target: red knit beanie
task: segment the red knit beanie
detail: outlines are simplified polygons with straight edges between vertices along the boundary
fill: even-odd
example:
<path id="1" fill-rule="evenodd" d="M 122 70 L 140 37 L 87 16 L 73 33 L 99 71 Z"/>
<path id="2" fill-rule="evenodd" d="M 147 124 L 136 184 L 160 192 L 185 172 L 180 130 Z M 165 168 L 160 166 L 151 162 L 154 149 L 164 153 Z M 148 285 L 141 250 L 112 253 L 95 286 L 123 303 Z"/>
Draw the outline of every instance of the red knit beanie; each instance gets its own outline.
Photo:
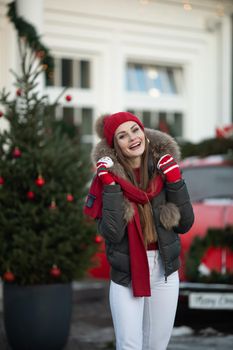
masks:
<path id="1" fill-rule="evenodd" d="M 123 123 L 125 122 L 132 121 L 136 122 L 141 128 L 144 131 L 144 127 L 141 121 L 134 115 L 128 112 L 119 112 L 105 117 L 104 120 L 104 131 L 103 129 L 105 139 L 111 148 L 113 145 L 113 140 L 116 129 Z"/>

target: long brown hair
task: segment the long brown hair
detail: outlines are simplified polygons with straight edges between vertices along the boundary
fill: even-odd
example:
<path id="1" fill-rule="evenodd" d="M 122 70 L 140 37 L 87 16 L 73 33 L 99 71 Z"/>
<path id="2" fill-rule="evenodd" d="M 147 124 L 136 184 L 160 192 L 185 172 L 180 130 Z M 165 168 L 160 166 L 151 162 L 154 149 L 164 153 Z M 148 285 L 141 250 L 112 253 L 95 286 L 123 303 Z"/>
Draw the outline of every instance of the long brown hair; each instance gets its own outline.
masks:
<path id="1" fill-rule="evenodd" d="M 119 162 L 123 167 L 125 171 L 127 177 L 129 181 L 130 181 L 136 186 L 145 191 L 147 190 L 149 183 L 148 165 L 149 151 L 149 147 L 150 147 L 148 139 L 145 136 L 145 149 L 142 155 L 141 163 L 140 168 L 140 183 L 138 183 L 135 174 L 134 170 L 127 159 L 123 154 L 119 145 L 116 139 L 114 139 L 114 150 L 115 148 L 117 158 Z M 138 203 L 138 207 L 141 225 L 144 237 L 145 245 L 157 241 L 157 236 L 153 218 L 152 210 L 150 202 L 143 205 L 139 204 Z"/>

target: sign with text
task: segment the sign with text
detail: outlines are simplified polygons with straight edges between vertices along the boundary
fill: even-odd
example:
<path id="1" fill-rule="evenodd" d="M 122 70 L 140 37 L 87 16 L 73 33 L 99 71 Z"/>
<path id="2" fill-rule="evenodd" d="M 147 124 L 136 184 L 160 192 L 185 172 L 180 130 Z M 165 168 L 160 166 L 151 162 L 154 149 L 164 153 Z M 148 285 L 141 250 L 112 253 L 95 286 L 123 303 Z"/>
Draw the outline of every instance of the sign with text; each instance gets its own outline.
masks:
<path id="1" fill-rule="evenodd" d="M 233 293 L 190 293 L 189 298 L 189 308 L 198 309 L 207 309 L 226 310 L 233 310 Z"/>

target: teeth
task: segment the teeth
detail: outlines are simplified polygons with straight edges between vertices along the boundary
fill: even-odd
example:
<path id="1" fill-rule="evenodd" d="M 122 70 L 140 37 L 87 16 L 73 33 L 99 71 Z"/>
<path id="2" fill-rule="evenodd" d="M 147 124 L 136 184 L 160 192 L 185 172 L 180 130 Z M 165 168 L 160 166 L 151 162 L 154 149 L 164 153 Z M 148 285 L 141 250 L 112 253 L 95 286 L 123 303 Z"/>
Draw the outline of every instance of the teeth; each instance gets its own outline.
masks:
<path id="1" fill-rule="evenodd" d="M 136 144 L 130 146 L 130 148 L 134 148 L 135 147 L 140 146 L 141 143 L 140 142 Z"/>

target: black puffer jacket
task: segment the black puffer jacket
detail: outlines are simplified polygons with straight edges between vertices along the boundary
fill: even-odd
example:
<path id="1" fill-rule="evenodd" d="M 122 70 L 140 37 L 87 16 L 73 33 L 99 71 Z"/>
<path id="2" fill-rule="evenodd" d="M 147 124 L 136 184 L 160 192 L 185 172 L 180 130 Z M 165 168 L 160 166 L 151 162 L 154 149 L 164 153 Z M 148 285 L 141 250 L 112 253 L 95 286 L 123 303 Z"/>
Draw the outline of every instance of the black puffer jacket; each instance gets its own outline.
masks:
<path id="1" fill-rule="evenodd" d="M 165 278 L 178 269 L 180 265 L 179 257 L 180 253 L 180 243 L 179 234 L 187 232 L 192 226 L 194 219 L 192 207 L 184 180 L 174 183 L 166 183 L 162 192 L 151 201 L 151 205 L 158 238 L 159 249 L 165 270 Z M 129 201 L 124 197 L 120 186 L 116 184 L 111 186 L 104 186 L 103 197 L 102 219 L 98 220 L 98 231 L 102 234 L 105 239 L 106 245 L 106 252 L 108 260 L 111 266 L 111 279 L 116 283 L 127 286 L 131 280 L 129 250 L 127 230 L 127 224 L 134 214 L 133 209 Z M 153 171 L 155 176 L 157 163 L 161 156 L 168 153 L 179 159 L 179 148 L 173 138 L 166 134 L 158 131 L 147 129 L 146 134 L 150 141 L 150 146 L 151 152 L 148 172 Z M 117 160 L 113 149 L 108 146 L 103 139 L 96 147 L 92 155 L 95 163 L 101 156 L 108 156 L 113 159 L 114 165 L 111 169 L 111 171 L 121 177 L 126 178 L 124 170 Z"/>

